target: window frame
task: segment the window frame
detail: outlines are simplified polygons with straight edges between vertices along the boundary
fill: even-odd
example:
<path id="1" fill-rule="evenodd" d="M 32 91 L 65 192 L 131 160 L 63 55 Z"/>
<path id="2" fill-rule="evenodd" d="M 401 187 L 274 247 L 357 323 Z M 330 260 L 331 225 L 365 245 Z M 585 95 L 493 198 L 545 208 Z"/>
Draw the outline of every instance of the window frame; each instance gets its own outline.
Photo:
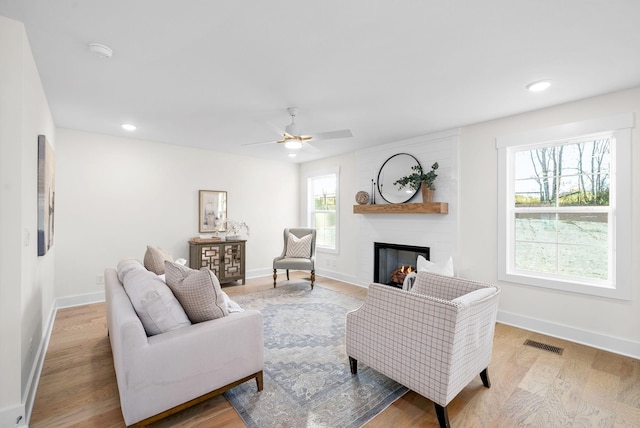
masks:
<path id="1" fill-rule="evenodd" d="M 498 280 L 565 291 L 626 300 L 631 299 L 631 237 L 629 232 L 631 227 L 631 161 L 632 129 L 634 122 L 633 112 L 620 115 L 566 124 L 497 138 L 496 145 L 498 158 Z M 609 256 L 611 260 L 610 282 L 606 285 L 603 281 L 534 272 L 517 271 L 514 267 L 515 214 L 517 211 L 512 197 L 515 174 L 514 154 L 518 150 L 564 144 L 606 133 L 612 136 L 611 155 L 611 176 L 609 217 Z M 589 208 L 581 207 L 580 211 L 589 211 Z"/>
<path id="2" fill-rule="evenodd" d="M 340 180 L 339 167 L 312 172 L 306 175 L 307 189 L 306 216 L 307 227 L 314 228 L 313 219 L 313 214 L 316 213 L 312 185 L 312 180 L 326 176 L 335 175 L 336 186 L 335 205 L 335 248 L 321 245 L 316 236 L 316 251 L 333 254 L 339 254 L 340 222 L 339 216 L 340 208 Z M 322 210 L 322 212 L 331 212 L 331 210 Z"/>

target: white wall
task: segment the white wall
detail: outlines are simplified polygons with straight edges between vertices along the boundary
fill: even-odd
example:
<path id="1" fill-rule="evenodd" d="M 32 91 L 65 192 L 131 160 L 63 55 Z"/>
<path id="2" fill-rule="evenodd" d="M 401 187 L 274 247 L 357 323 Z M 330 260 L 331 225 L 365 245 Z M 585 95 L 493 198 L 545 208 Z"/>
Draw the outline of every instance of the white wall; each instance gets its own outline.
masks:
<path id="1" fill-rule="evenodd" d="M 389 157 L 398 153 L 407 153 L 415 156 L 425 170 L 430 170 L 431 165 L 437 161 L 439 165 L 435 182 L 434 202 L 448 202 L 448 214 L 357 214 L 357 230 L 358 249 L 357 268 L 357 284 L 368 285 L 373 281 L 374 267 L 374 242 L 380 242 L 430 247 L 430 259 L 435 262 L 443 262 L 452 256 L 456 268 L 458 256 L 457 244 L 458 228 L 458 130 L 451 130 L 375 147 L 357 152 L 358 189 L 371 193 L 371 179 L 377 180 L 377 175 L 382 165 Z M 410 202 L 421 202 L 421 195 L 416 195 Z M 386 203 L 377 193 L 376 203 Z"/>
<path id="2" fill-rule="evenodd" d="M 282 251 L 281 229 L 298 221 L 298 165 L 238 156 L 147 141 L 109 136 L 65 129 L 57 129 L 57 143 L 56 293 L 57 298 L 101 292 L 103 288 L 97 284 L 97 276 L 103 274 L 105 267 L 115 267 L 120 258 L 130 256 L 142 261 L 147 245 L 160 246 L 171 252 L 173 256 L 189 259 L 187 239 L 198 235 L 198 190 L 227 190 L 228 218 L 246 222 L 250 227 L 246 258 L 247 276 L 265 275 L 272 271 L 272 259 Z"/>
<path id="3" fill-rule="evenodd" d="M 356 218 L 353 212 L 352 207 L 355 202 L 355 193 L 359 190 L 357 186 L 356 153 L 353 153 L 302 164 L 300 168 L 300 195 L 301 207 L 298 224 L 306 227 L 307 177 L 339 169 L 339 240 L 337 253 L 324 252 L 318 249 L 316 257 L 316 270 L 317 274 L 356 284 L 357 256 L 358 252 Z"/>
<path id="4" fill-rule="evenodd" d="M 53 302 L 55 247 L 43 257 L 37 257 L 37 135 L 45 134 L 55 149 L 54 125 L 25 32 L 23 24 L 0 16 L 0 239 L 0 365 L 1 369 L 0 394 L 0 426 L 15 426 L 18 417 L 25 423 L 25 410 L 33 401 L 33 379 L 44 341 L 44 329 L 49 323 Z"/>
<path id="5" fill-rule="evenodd" d="M 531 130 L 629 112 L 635 112 L 636 118 L 640 117 L 640 87 L 620 92 L 466 127 L 462 130 L 460 154 L 460 227 L 459 243 L 460 255 L 458 266 L 460 275 L 486 281 L 497 282 L 497 177 L 497 164 L 496 137 Z M 503 282 L 500 303 L 500 320 L 535 330 L 627 354 L 640 359 L 640 264 L 635 263 L 632 274 L 632 297 L 629 302 Z M 640 189 L 640 131 L 637 126 L 633 131 L 632 192 L 635 196 L 632 207 L 633 216 L 632 235 L 633 260 L 640 260 L 640 200 L 637 196 Z"/>

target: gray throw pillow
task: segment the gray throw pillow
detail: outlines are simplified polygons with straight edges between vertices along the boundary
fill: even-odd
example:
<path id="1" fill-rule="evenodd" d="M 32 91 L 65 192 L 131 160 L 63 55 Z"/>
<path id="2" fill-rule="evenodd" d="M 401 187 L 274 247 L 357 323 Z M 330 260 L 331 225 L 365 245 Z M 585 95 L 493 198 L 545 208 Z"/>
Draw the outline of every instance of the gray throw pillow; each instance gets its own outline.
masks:
<path id="1" fill-rule="evenodd" d="M 195 270 L 169 261 L 165 261 L 165 266 L 166 282 L 169 287 L 182 306 L 188 317 L 192 323 L 196 323 L 206 321 L 223 317 L 229 314 L 220 284 L 214 273 L 208 269 Z"/>

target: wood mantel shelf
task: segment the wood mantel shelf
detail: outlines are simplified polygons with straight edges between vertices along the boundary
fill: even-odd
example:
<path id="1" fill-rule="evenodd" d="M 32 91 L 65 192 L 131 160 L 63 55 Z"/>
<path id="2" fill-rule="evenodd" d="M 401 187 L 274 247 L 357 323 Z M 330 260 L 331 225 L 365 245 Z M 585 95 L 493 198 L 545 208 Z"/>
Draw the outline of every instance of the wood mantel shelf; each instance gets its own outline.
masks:
<path id="1" fill-rule="evenodd" d="M 442 202 L 429 202 L 427 203 L 409 203 L 387 204 L 359 205 L 353 205 L 353 214 L 448 214 L 448 203 Z"/>

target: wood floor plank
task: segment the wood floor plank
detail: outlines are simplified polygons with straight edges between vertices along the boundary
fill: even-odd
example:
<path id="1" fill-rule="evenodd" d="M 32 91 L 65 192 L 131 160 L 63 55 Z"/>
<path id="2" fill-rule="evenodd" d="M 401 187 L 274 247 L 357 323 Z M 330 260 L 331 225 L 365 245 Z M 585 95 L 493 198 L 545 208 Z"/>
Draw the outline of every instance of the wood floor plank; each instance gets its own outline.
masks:
<path id="1" fill-rule="evenodd" d="M 492 386 L 489 390 L 483 386 L 479 378 L 471 383 L 447 406 L 452 427 L 597 427 L 640 427 L 640 361 L 502 324 L 496 324 L 492 359 L 489 369 Z M 118 428 L 124 426 L 106 325 L 106 305 L 101 303 L 62 309 L 57 312 L 36 395 L 35 402 L 29 425 L 33 428 L 82 427 Z M 243 427 L 244 423 L 225 397 L 218 396 L 155 423 L 151 427 L 212 428 Z M 410 391 L 365 425 L 369 428 L 438 427 L 433 402 Z M 230 296 L 273 289 L 273 277 L 247 279 L 245 286 L 238 283 L 224 284 L 223 288 Z M 366 297 L 366 288 L 323 277 L 316 277 L 316 287 L 323 287 L 362 299 Z M 563 355 L 558 355 L 523 345 L 526 338 L 564 348 Z M 310 284 L 309 272 L 291 272 L 290 281 Z M 285 272 L 279 272 L 277 286 L 284 286 L 287 282 Z"/>

